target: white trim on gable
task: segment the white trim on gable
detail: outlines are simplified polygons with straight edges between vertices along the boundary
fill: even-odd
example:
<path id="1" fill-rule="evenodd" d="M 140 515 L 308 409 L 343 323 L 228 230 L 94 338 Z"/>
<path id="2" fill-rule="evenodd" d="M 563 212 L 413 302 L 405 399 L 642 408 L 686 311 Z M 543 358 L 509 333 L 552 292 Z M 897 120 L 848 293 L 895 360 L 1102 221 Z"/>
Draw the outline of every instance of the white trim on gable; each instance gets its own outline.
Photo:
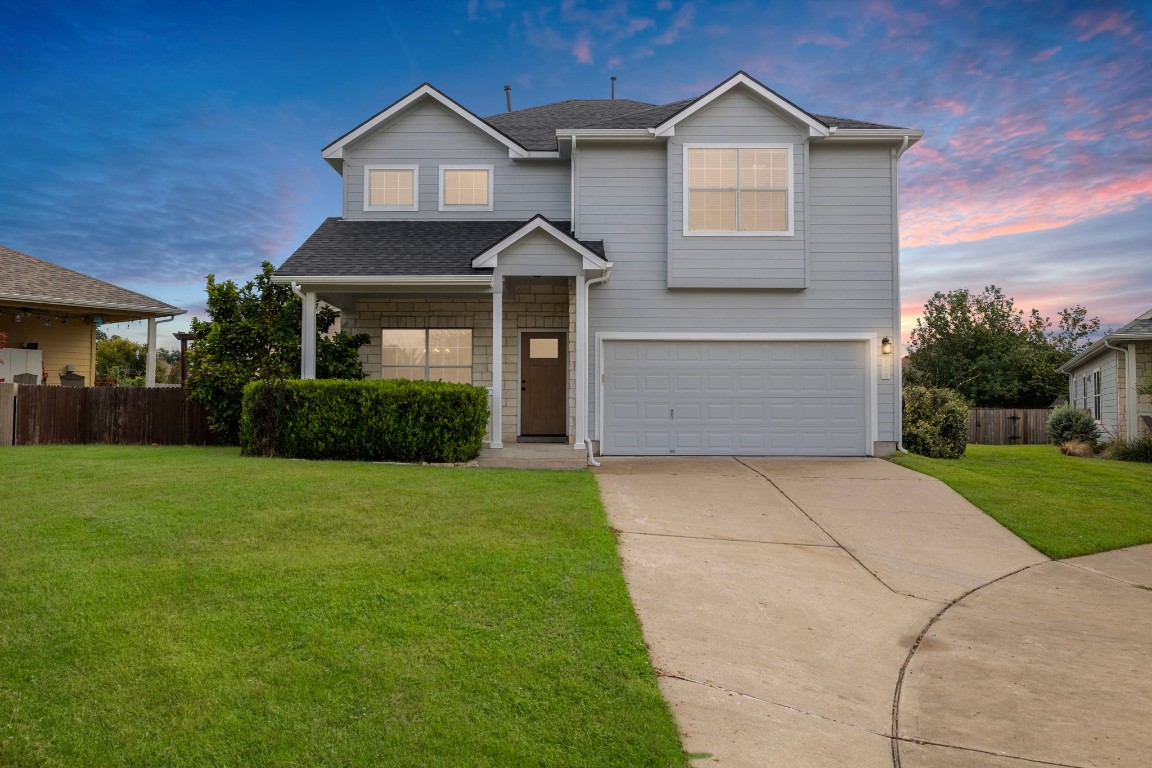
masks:
<path id="1" fill-rule="evenodd" d="M 832 131 L 829 127 L 767 88 L 743 72 L 739 72 L 654 129 L 654 136 L 672 135 L 675 125 L 710 105 L 716 100 L 738 86 L 743 86 L 793 120 L 807 128 L 809 137 L 828 137 Z"/>
<path id="2" fill-rule="evenodd" d="M 525 225 L 479 255 L 472 262 L 472 268 L 496 268 L 498 264 L 498 254 L 534 232 L 542 230 L 583 258 L 583 269 L 603 270 L 610 268 L 611 264 L 541 216 L 536 216 Z"/>
<path id="3" fill-rule="evenodd" d="M 337 168 L 344 159 L 344 148 L 393 118 L 422 99 L 431 99 L 463 119 L 480 131 L 508 148 L 509 157 L 520 159 L 547 157 L 559 157 L 559 152 L 549 152 L 529 151 L 495 129 L 483 120 L 429 84 L 424 84 L 354 129 L 322 149 L 322 157 Z"/>

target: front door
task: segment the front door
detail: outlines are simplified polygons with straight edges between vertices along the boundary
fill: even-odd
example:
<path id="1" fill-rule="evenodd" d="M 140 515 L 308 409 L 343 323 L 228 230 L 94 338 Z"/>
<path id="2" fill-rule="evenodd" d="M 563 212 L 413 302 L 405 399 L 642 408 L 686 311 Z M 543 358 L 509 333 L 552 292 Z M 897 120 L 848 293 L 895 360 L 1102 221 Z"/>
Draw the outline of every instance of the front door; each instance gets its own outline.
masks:
<path id="1" fill-rule="evenodd" d="M 521 434 L 527 436 L 564 436 L 566 432 L 566 365 L 567 353 L 566 334 L 559 332 L 532 332 L 522 334 L 520 355 L 521 363 Z"/>

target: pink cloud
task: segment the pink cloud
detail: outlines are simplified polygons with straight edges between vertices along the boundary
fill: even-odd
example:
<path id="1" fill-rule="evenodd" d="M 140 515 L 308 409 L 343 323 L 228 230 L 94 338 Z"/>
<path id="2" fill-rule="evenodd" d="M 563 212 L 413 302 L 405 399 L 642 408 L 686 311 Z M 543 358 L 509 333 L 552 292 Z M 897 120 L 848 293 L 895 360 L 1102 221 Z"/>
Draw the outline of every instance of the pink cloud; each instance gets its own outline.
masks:
<path id="1" fill-rule="evenodd" d="M 1079 32 L 1078 40 L 1085 41 L 1102 34 L 1112 32 L 1123 37 L 1131 36 L 1134 32 L 1130 12 L 1122 12 L 1116 9 L 1110 9 L 1104 12 L 1093 10 L 1084 12 L 1076 16 L 1072 22 L 1072 27 Z"/>
<path id="2" fill-rule="evenodd" d="M 1014 184 L 1008 179 L 1002 179 L 1002 187 L 972 186 L 967 180 L 956 178 L 939 181 L 918 200 L 916 188 L 909 189 L 905 196 L 908 206 L 902 216 L 902 247 L 971 242 L 998 236 L 1054 229 L 1100 216 L 1131 210 L 1142 203 L 1152 200 L 1152 172 L 1140 176 L 1120 177 L 1093 182 L 1087 181 L 1077 172 L 1046 184 L 1022 177 Z M 1084 158 L 1072 155 L 1076 164 L 1085 163 Z"/>
<path id="3" fill-rule="evenodd" d="M 1072 141 L 1096 141 L 1102 138 L 1102 133 L 1091 131 L 1080 128 L 1076 128 L 1068 131 L 1064 134 L 1065 138 Z"/>
<path id="4" fill-rule="evenodd" d="M 1030 59 L 1028 60 L 1033 63 L 1039 63 L 1047 61 L 1053 57 L 1057 53 L 1062 49 L 1058 46 L 1040 52 Z"/>
<path id="5" fill-rule="evenodd" d="M 695 18 L 696 9 L 694 3 L 685 3 L 674 16 L 671 25 L 664 33 L 653 39 L 653 43 L 660 45 L 669 45 L 678 40 L 682 33 L 690 30 L 693 26 Z"/>
<path id="6" fill-rule="evenodd" d="M 833 47 L 840 49 L 847 47 L 849 43 L 846 39 L 834 35 L 819 33 L 798 36 L 794 42 L 798 45 L 810 44 Z"/>
<path id="7" fill-rule="evenodd" d="M 574 43 L 571 49 L 571 53 L 579 63 L 586 64 L 592 63 L 592 55 L 589 41 L 583 35 Z"/>

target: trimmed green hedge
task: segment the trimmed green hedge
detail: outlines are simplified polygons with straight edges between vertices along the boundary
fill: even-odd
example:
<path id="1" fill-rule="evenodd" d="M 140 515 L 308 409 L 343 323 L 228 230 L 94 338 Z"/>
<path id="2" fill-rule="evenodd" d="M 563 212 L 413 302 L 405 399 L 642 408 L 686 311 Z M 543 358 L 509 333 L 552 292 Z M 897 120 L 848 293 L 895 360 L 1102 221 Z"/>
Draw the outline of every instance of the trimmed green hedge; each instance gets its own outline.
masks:
<path id="1" fill-rule="evenodd" d="M 240 435 L 242 454 L 294 458 L 421 462 L 457 462 L 470 460 L 478 456 L 489 417 L 488 390 L 470 385 L 400 380 L 372 381 L 340 380 L 272 380 L 252 382 L 244 388 Z"/>

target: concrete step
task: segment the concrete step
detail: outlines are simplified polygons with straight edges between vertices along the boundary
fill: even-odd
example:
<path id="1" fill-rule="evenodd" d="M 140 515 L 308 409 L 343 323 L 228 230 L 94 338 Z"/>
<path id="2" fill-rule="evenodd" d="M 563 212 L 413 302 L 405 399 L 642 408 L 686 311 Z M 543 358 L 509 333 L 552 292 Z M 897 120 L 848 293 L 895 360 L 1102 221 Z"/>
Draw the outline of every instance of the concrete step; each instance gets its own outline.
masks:
<path id="1" fill-rule="evenodd" d="M 586 456 L 584 452 L 575 450 L 571 446 L 560 444 L 506 444 L 502 449 L 483 449 L 476 462 L 479 467 L 487 467 L 537 469 L 584 469 L 586 465 Z"/>

